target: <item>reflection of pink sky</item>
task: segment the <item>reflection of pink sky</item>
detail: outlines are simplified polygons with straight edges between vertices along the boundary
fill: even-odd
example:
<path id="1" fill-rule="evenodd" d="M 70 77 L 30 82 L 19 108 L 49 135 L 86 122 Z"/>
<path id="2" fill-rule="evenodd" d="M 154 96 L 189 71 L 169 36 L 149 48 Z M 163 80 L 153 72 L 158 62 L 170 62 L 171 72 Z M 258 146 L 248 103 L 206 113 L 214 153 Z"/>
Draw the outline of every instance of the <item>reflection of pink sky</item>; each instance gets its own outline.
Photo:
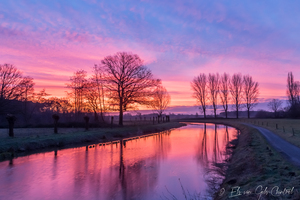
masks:
<path id="1" fill-rule="evenodd" d="M 133 198 L 142 199 L 153 199 L 154 195 L 168 194 L 166 191 L 165 186 L 176 196 L 180 197 L 182 194 L 181 188 L 178 178 L 180 178 L 183 186 L 191 192 L 195 191 L 204 193 L 207 186 L 203 179 L 204 167 L 203 163 L 200 159 L 203 148 L 201 148 L 204 135 L 204 125 L 194 125 L 173 130 L 172 132 L 125 142 L 127 147 L 123 147 L 123 167 L 120 175 L 120 144 L 101 146 L 96 145 L 96 148 L 88 148 L 87 152 L 85 147 L 71 149 L 59 150 L 56 158 L 53 152 L 36 154 L 24 157 L 17 158 L 13 160 L 13 165 L 9 166 L 9 161 L 1 162 L 0 165 L 0 199 L 7 199 L 7 195 L 14 199 L 22 198 L 27 199 L 120 199 L 125 196 L 129 199 Z M 218 126 L 216 136 L 214 130 L 215 126 L 211 124 L 207 124 L 206 138 L 207 144 L 206 150 L 208 159 L 211 162 L 217 153 L 219 162 L 222 158 L 222 153 L 228 140 L 225 137 L 225 130 L 224 126 Z M 236 132 L 233 128 L 229 128 L 229 140 L 233 139 Z M 216 140 L 217 141 L 218 151 L 215 153 Z"/>

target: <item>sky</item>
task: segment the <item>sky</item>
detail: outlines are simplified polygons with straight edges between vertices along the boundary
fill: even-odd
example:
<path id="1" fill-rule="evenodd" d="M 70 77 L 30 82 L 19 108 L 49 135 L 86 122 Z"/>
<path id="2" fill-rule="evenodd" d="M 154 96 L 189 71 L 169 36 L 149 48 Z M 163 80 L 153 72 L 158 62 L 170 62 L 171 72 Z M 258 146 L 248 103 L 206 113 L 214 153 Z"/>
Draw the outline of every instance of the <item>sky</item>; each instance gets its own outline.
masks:
<path id="1" fill-rule="evenodd" d="M 226 72 L 232 75 L 236 73 L 249 74 L 259 83 L 260 89 L 259 101 L 264 104 L 273 98 L 286 99 L 286 81 L 288 72 L 292 71 L 296 80 L 300 80 L 300 23 L 300 1 L 283 1 L 271 0 L 267 1 L 237 0 L 220 1 L 160 0 L 113 0 L 107 1 L 87 0 L 83 1 L 69 0 L 60 1 L 56 0 L 49 1 L 43 0 L 0 0 L 0 64 L 8 63 L 13 64 L 27 76 L 33 77 L 36 84 L 35 89 L 38 91 L 46 87 L 46 92 L 52 95 L 61 97 L 66 96 L 66 85 L 75 71 L 83 69 L 91 73 L 94 64 L 99 64 L 104 57 L 115 53 L 124 51 L 138 54 L 157 79 L 161 79 L 163 84 L 171 95 L 171 106 L 195 106 L 196 102 L 192 95 L 190 83 L 194 77 L 202 73 L 222 73 Z"/>

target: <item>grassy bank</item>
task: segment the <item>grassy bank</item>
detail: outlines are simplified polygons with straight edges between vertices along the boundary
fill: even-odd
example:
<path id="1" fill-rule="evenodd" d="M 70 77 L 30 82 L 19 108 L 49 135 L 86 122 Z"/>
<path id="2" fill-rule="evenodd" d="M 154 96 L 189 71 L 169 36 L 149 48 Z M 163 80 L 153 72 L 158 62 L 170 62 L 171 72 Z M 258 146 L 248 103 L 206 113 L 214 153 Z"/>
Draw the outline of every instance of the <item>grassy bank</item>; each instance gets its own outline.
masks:
<path id="1" fill-rule="evenodd" d="M 9 137 L 1 138 L 0 143 L 0 160 L 5 160 L 10 159 L 26 152 L 26 153 L 42 151 L 46 151 L 51 148 L 63 148 L 81 145 L 93 144 L 97 143 L 106 142 L 117 140 L 123 138 L 141 135 L 158 132 L 170 129 L 180 127 L 185 125 L 178 122 L 170 122 L 166 123 L 151 125 L 145 125 L 127 126 L 115 128 L 102 128 L 96 129 L 89 131 L 83 131 L 64 133 L 45 135 L 44 134 L 38 135 L 34 135 L 22 137 L 11 138 Z"/>
<path id="2" fill-rule="evenodd" d="M 232 157 L 228 160 L 227 165 L 226 176 L 221 186 L 221 190 L 217 194 L 215 199 L 221 200 L 230 199 L 300 199 L 300 169 L 294 166 L 284 159 L 284 157 L 270 146 L 261 134 L 255 129 L 242 124 L 245 120 L 220 120 L 194 120 L 198 122 L 207 122 L 225 124 L 232 126 L 240 130 L 240 134 L 236 146 L 231 147 L 232 149 Z M 270 193 L 273 188 L 273 193 L 276 193 L 278 186 L 278 196 L 272 196 Z M 288 194 L 289 190 L 293 189 L 293 194 Z"/>

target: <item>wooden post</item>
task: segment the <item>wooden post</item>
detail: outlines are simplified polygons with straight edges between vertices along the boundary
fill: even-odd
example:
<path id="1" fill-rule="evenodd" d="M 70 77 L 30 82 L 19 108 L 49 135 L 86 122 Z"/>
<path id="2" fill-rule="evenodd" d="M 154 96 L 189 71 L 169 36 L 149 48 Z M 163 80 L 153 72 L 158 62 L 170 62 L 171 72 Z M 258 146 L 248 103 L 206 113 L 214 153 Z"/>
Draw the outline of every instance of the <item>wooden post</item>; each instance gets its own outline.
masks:
<path id="1" fill-rule="evenodd" d="M 112 115 L 111 120 L 111 129 L 113 126 L 113 121 L 114 117 Z"/>
<path id="2" fill-rule="evenodd" d="M 88 131 L 89 129 L 89 117 L 88 116 L 84 116 L 85 126 L 85 130 Z"/>
<path id="3" fill-rule="evenodd" d="M 58 124 L 59 116 L 57 114 L 53 114 L 52 117 L 54 120 L 54 133 L 57 134 L 58 132 Z"/>
<path id="4" fill-rule="evenodd" d="M 155 117 L 153 117 L 153 126 L 155 123 Z"/>
<path id="5" fill-rule="evenodd" d="M 9 135 L 10 137 L 14 137 L 14 131 L 13 133 L 14 126 L 15 120 L 16 122 L 16 117 L 14 115 L 8 114 L 6 118 L 9 124 Z"/>
<path id="6" fill-rule="evenodd" d="M 292 127 L 292 131 L 294 137 L 295 136 L 294 129 Z"/>

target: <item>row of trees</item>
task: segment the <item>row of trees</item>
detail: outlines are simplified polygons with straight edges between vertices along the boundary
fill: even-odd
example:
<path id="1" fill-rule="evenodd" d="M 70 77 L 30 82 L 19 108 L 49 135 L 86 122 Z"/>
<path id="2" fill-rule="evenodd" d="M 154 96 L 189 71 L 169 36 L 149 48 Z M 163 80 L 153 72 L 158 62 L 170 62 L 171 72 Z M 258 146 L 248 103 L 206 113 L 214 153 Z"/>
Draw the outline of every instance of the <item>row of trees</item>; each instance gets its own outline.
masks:
<path id="1" fill-rule="evenodd" d="M 257 104 L 258 100 L 259 90 L 259 86 L 258 82 L 255 82 L 250 75 L 244 75 L 237 73 L 232 76 L 226 73 L 220 76 L 217 72 L 216 74 L 209 73 L 208 77 L 205 73 L 201 73 L 196 77 L 195 77 L 191 83 L 191 86 L 194 93 L 194 96 L 200 105 L 200 109 L 203 113 L 206 119 L 206 112 L 209 105 L 211 103 L 214 112 L 214 116 L 217 117 L 217 110 L 219 105 L 217 100 L 220 100 L 227 119 L 228 108 L 230 104 L 233 104 L 236 112 L 236 118 L 238 118 L 239 111 L 242 106 L 246 107 L 248 114 L 248 118 L 250 118 L 250 110 Z"/>
<path id="2" fill-rule="evenodd" d="M 87 72 L 83 70 L 76 71 L 73 76 L 70 77 L 70 81 L 67 85 L 71 90 L 65 98 L 50 97 L 44 90 L 38 93 L 34 93 L 34 85 L 33 78 L 29 77 L 23 77 L 21 72 L 14 66 L 10 64 L 0 65 L 0 109 L 1 114 L 13 113 L 12 108 L 21 101 L 22 108 L 15 112 L 23 112 L 25 115 L 25 120 L 30 118 L 28 117 L 35 110 L 39 112 L 51 111 L 53 113 L 73 113 L 75 118 L 82 114 L 89 112 L 93 112 L 97 122 L 99 118 L 98 114 L 100 113 L 100 120 L 104 122 L 104 116 L 107 111 L 119 111 L 119 125 L 123 125 L 123 112 L 136 109 L 138 105 L 143 105 L 156 111 L 160 117 L 170 102 L 170 96 L 167 91 L 162 85 L 160 79 L 155 79 L 151 71 L 145 66 L 139 56 L 135 54 L 124 52 L 119 52 L 114 55 L 105 57 L 100 64 L 93 67 L 93 72 L 92 76 L 88 77 Z M 26 105 L 31 102 L 30 110 Z M 14 105 L 9 107 L 7 104 Z"/>

